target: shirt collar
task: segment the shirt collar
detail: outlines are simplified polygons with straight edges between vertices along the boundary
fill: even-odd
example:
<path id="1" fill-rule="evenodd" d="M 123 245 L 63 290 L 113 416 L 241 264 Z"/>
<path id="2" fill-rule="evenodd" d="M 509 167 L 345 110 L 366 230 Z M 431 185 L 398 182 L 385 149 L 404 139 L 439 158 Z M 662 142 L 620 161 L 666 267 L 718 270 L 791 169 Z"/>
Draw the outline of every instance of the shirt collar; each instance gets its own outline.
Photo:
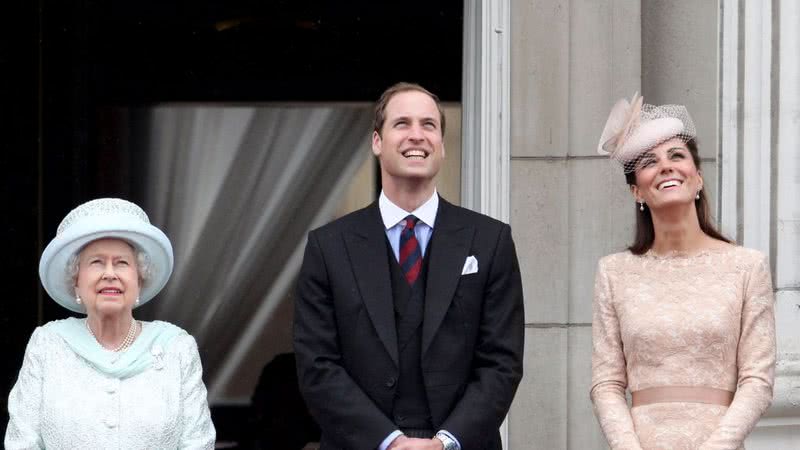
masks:
<path id="1" fill-rule="evenodd" d="M 411 213 L 433 229 L 439 203 L 439 197 L 435 188 L 433 195 L 413 212 L 408 212 L 395 204 L 381 191 L 378 204 L 384 225 L 387 230 L 395 226 L 401 221 L 405 219 Z"/>

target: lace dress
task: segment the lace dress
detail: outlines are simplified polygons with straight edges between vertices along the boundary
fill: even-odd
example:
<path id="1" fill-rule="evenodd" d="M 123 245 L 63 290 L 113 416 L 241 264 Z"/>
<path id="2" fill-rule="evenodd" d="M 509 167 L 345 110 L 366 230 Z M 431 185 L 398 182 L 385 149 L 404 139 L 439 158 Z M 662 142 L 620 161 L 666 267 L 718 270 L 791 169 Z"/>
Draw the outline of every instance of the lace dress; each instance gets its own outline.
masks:
<path id="1" fill-rule="evenodd" d="M 694 256 L 676 255 L 664 258 L 650 254 L 637 256 L 627 252 L 606 256 L 598 263 L 593 308 L 593 345 L 591 398 L 602 429 L 612 449 L 677 450 L 742 449 L 744 440 L 771 402 L 776 354 L 772 284 L 768 264 L 763 254 L 754 250 L 733 246 L 725 249 L 705 252 Z M 624 392 L 664 386 L 711 387 L 736 393 L 730 407 L 692 402 L 654 403 L 629 409 Z"/>
<path id="2" fill-rule="evenodd" d="M 182 330 L 147 370 L 127 378 L 114 378 L 98 371 L 88 361 L 77 355 L 62 337 L 53 331 L 53 321 L 35 330 L 28 345 L 18 379 L 9 396 L 10 419 L 5 438 L 5 448 L 9 450 L 26 449 L 214 449 L 215 430 L 211 421 L 198 350 L 194 338 Z M 153 322 L 143 322 L 142 336 L 153 326 Z"/>

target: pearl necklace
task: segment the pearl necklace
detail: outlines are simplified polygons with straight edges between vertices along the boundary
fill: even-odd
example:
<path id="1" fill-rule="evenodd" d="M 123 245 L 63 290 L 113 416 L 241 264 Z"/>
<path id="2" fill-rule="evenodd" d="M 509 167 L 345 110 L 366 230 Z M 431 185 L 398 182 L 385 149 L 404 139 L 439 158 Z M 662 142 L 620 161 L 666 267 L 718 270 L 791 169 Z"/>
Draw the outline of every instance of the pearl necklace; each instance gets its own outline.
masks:
<path id="1" fill-rule="evenodd" d="M 139 328 L 138 322 L 135 319 L 131 321 L 131 325 L 123 341 L 119 346 L 112 350 L 114 352 L 120 352 L 125 350 L 131 346 L 136 337 L 137 332 Z M 103 346 L 89 325 L 88 318 L 85 321 L 86 328 L 98 343 Z"/>

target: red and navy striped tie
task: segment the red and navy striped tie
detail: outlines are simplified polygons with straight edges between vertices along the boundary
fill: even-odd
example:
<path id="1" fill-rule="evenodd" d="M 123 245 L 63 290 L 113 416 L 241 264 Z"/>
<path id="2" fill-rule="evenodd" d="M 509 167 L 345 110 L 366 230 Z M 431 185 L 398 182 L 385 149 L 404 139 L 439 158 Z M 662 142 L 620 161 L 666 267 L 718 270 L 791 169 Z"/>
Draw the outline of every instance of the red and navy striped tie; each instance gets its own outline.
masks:
<path id="1" fill-rule="evenodd" d="M 406 222 L 400 236 L 399 251 L 399 263 L 409 285 L 413 286 L 419 275 L 422 264 L 422 255 L 420 246 L 415 234 L 414 229 L 419 219 L 412 215 L 408 215 L 405 220 Z"/>

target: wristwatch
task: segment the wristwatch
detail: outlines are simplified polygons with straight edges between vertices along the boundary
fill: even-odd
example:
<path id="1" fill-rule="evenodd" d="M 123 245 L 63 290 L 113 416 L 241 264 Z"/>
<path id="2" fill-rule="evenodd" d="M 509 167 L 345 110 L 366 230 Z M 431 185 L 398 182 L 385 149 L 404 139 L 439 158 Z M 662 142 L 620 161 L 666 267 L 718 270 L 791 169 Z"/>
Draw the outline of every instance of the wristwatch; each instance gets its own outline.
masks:
<path id="1" fill-rule="evenodd" d="M 455 441 L 446 434 L 442 432 L 437 432 L 435 437 L 442 442 L 444 450 L 460 450 L 459 446 L 456 441 Z"/>

